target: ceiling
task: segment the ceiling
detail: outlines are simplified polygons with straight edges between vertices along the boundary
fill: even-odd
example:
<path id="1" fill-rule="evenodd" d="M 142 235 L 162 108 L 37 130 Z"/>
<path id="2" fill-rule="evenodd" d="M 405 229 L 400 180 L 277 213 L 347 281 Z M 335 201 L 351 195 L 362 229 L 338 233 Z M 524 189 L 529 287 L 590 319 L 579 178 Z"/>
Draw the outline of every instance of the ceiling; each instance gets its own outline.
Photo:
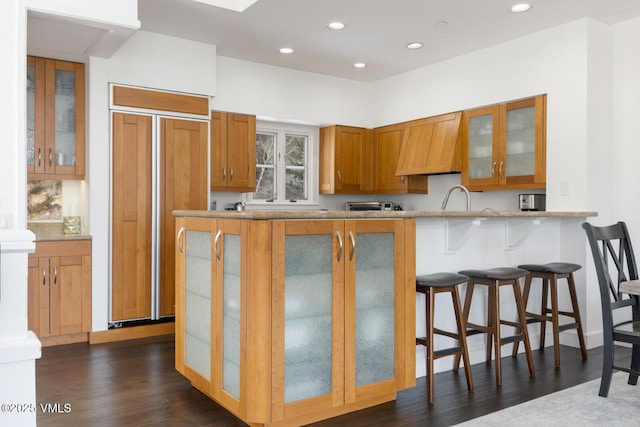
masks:
<path id="1" fill-rule="evenodd" d="M 520 0 L 258 0 L 138 0 L 141 30 L 163 34 L 216 45 L 217 55 L 366 82 L 372 82 L 565 23 L 587 17 L 611 24 L 640 16 L 640 0 L 530 0 L 532 7 L 530 11 L 518 14 L 510 13 L 509 8 Z M 77 34 L 62 43 L 58 43 L 54 28 L 42 29 L 48 25 L 43 17 L 30 16 L 28 42 L 35 49 L 38 44 L 57 43 L 57 50 L 83 49 Z M 242 12 L 206 4 L 207 3 L 250 5 Z M 347 25 L 344 30 L 328 30 L 327 23 L 339 20 Z M 417 40 L 425 45 L 421 49 L 409 50 L 404 45 Z M 279 47 L 294 48 L 294 53 L 287 55 L 279 53 Z M 357 69 L 352 66 L 356 62 L 366 62 L 366 68 Z M 96 44 L 95 39 L 87 41 L 86 49 Z"/>

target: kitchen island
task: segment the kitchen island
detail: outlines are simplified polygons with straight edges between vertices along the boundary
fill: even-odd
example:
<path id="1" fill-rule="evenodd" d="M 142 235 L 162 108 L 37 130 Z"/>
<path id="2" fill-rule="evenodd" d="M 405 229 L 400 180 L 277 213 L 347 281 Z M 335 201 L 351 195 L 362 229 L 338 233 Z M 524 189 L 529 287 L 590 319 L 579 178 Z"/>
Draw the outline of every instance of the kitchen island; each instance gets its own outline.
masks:
<path id="1" fill-rule="evenodd" d="M 176 368 L 197 387 L 248 424 L 258 426 L 302 425 L 396 399 L 397 391 L 413 386 L 416 378 L 416 308 L 415 275 L 452 268 L 437 258 L 461 259 L 455 254 L 467 250 L 464 241 L 473 239 L 474 229 L 493 228 L 497 220 L 510 236 L 506 243 L 516 247 L 533 234 L 538 223 L 583 219 L 594 212 L 455 212 L 389 211 L 361 212 L 315 211 L 175 211 L 177 235 L 176 298 Z M 437 247 L 439 253 L 434 260 L 415 250 Z"/>

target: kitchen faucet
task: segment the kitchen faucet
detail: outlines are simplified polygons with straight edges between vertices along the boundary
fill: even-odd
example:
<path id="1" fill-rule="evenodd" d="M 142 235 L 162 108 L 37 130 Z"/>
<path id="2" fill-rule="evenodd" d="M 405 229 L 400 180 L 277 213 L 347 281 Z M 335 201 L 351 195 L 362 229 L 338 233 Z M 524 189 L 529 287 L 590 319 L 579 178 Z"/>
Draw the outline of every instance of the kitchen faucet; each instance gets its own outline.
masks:
<path id="1" fill-rule="evenodd" d="M 467 188 L 463 185 L 455 185 L 448 190 L 445 197 L 441 207 L 441 210 L 445 210 L 446 208 L 449 197 L 452 191 L 457 188 L 460 189 L 465 192 L 466 196 L 466 210 L 470 212 L 470 194 Z"/>

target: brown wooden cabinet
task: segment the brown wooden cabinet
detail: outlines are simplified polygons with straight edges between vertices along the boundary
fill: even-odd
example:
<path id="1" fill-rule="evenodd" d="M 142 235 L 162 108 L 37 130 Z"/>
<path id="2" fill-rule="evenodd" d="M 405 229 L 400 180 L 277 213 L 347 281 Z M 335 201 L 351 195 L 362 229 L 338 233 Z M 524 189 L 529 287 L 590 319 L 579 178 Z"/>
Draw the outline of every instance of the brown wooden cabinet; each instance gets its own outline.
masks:
<path id="1" fill-rule="evenodd" d="M 373 185 L 372 192 L 377 193 L 396 193 L 400 194 L 411 193 L 428 194 L 428 177 L 425 175 L 396 175 L 403 138 L 407 125 L 403 123 L 391 125 L 375 128 L 373 132 Z"/>
<path id="2" fill-rule="evenodd" d="M 211 115 L 211 190 L 220 191 L 254 192 L 256 188 L 256 117 L 252 115 L 239 114 L 213 111 Z"/>
<path id="3" fill-rule="evenodd" d="M 91 240 L 72 240 L 70 241 L 57 241 L 37 242 L 35 253 L 29 254 L 28 289 L 29 296 L 28 319 L 29 329 L 35 332 L 45 345 L 84 341 L 88 341 L 88 334 L 91 330 Z"/>
<path id="4" fill-rule="evenodd" d="M 244 421 L 253 425 L 293 426 L 306 424 L 395 399 L 397 391 L 415 385 L 415 219 L 350 220 L 231 220 L 216 218 L 190 218 L 178 217 L 177 260 L 176 368 L 198 388 Z"/>
<path id="5" fill-rule="evenodd" d="M 27 171 L 29 179 L 84 179 L 85 167 L 85 92 L 84 64 L 34 57 L 27 57 Z"/>
<path id="6" fill-rule="evenodd" d="M 367 192 L 371 179 L 371 130 L 363 128 L 335 125 L 320 129 L 320 177 L 319 190 L 320 194 L 354 194 Z"/>
<path id="7" fill-rule="evenodd" d="M 463 115 L 463 169 L 461 178 L 462 184 L 475 191 L 511 189 L 538 189 L 546 187 L 546 95 L 540 95 L 535 97 L 488 106 L 465 111 Z"/>

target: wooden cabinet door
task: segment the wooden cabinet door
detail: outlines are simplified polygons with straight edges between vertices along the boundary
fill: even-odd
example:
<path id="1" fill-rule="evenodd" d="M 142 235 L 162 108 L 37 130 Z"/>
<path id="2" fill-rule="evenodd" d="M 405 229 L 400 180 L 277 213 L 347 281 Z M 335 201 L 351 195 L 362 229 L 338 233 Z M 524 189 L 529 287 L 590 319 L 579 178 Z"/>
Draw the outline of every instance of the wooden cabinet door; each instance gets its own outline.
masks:
<path id="1" fill-rule="evenodd" d="M 228 123 L 227 118 L 228 114 L 223 112 L 216 112 L 211 112 L 210 131 L 210 184 L 212 190 L 226 190 L 228 174 L 227 169 L 227 150 L 228 146 L 227 141 L 228 130 L 227 127 Z"/>
<path id="2" fill-rule="evenodd" d="M 111 297 L 112 301 L 111 316 L 113 321 L 132 319 L 147 318 L 151 317 L 151 289 L 152 277 L 151 273 L 152 247 L 152 133 L 152 118 L 146 115 L 113 113 L 112 118 L 112 238 Z"/>
<path id="3" fill-rule="evenodd" d="M 498 166 L 500 147 L 500 107 L 496 105 L 465 111 L 463 115 L 463 170 L 461 178 L 461 183 L 471 189 L 481 189 L 485 187 L 497 186 L 499 182 Z"/>
<path id="4" fill-rule="evenodd" d="M 91 331 L 91 286 L 86 284 L 91 282 L 91 260 L 90 256 L 75 255 L 62 257 L 52 260 L 54 271 L 52 278 L 53 282 L 51 297 L 58 309 L 52 311 L 52 315 L 56 317 L 56 324 L 60 335 Z"/>
<path id="5" fill-rule="evenodd" d="M 273 221 L 273 258 L 272 277 L 273 291 L 272 352 L 272 422 L 288 419 L 342 405 L 344 400 L 344 265 L 348 255 L 343 221 Z"/>
<path id="6" fill-rule="evenodd" d="M 45 171 L 45 159 L 46 155 L 45 136 L 45 58 L 27 57 L 27 173 L 30 178 L 36 174 L 43 174 Z"/>
<path id="7" fill-rule="evenodd" d="M 336 132 L 335 153 L 335 182 L 336 192 L 347 193 L 353 192 L 357 193 L 365 190 L 366 180 L 366 173 L 365 166 L 370 163 L 367 158 L 368 147 L 367 130 L 362 128 L 342 126 L 337 126 Z"/>
<path id="8" fill-rule="evenodd" d="M 254 192 L 256 188 L 256 117 L 251 115 L 238 114 L 228 113 L 227 139 L 228 187 L 235 191 L 250 192 Z"/>
<path id="9" fill-rule="evenodd" d="M 216 348 L 212 323 L 215 319 L 214 311 L 216 298 L 214 283 L 215 278 L 213 246 L 216 221 L 212 220 L 187 218 L 178 218 L 176 224 L 178 229 L 176 251 L 176 279 L 175 356 L 175 368 L 191 381 L 194 386 L 206 393 L 210 393 L 212 378 L 212 355 Z"/>
<path id="10" fill-rule="evenodd" d="M 406 309 L 412 314 L 411 307 L 406 307 L 408 301 L 414 301 L 415 291 L 414 283 L 409 287 L 409 282 L 416 279 L 407 268 L 406 257 L 413 253 L 407 253 L 406 222 L 401 220 L 345 220 L 346 241 L 345 251 L 345 404 L 397 391 L 405 387 L 406 370 L 412 368 L 413 346 L 406 346 L 410 334 L 414 340 L 415 315 L 412 322 L 407 320 Z"/>
<path id="11" fill-rule="evenodd" d="M 506 103 L 501 110 L 501 122 L 503 126 L 503 131 L 501 135 L 501 155 L 499 161 L 498 172 L 501 184 L 510 188 L 545 188 L 546 181 L 546 94 L 535 97 Z"/>
<path id="12" fill-rule="evenodd" d="M 161 118 L 160 165 L 161 174 L 160 185 L 160 212 L 159 217 L 160 231 L 159 278 L 160 307 L 159 312 L 160 316 L 174 315 L 175 311 L 175 230 L 173 210 L 206 210 L 208 195 L 208 124 L 202 121 Z"/>
<path id="13" fill-rule="evenodd" d="M 405 128 L 405 124 L 395 124 L 374 129 L 373 146 L 373 186 L 372 191 L 376 193 L 419 193 L 426 194 L 428 191 L 428 178 L 424 175 L 406 175 L 396 176 L 400 152 Z"/>

